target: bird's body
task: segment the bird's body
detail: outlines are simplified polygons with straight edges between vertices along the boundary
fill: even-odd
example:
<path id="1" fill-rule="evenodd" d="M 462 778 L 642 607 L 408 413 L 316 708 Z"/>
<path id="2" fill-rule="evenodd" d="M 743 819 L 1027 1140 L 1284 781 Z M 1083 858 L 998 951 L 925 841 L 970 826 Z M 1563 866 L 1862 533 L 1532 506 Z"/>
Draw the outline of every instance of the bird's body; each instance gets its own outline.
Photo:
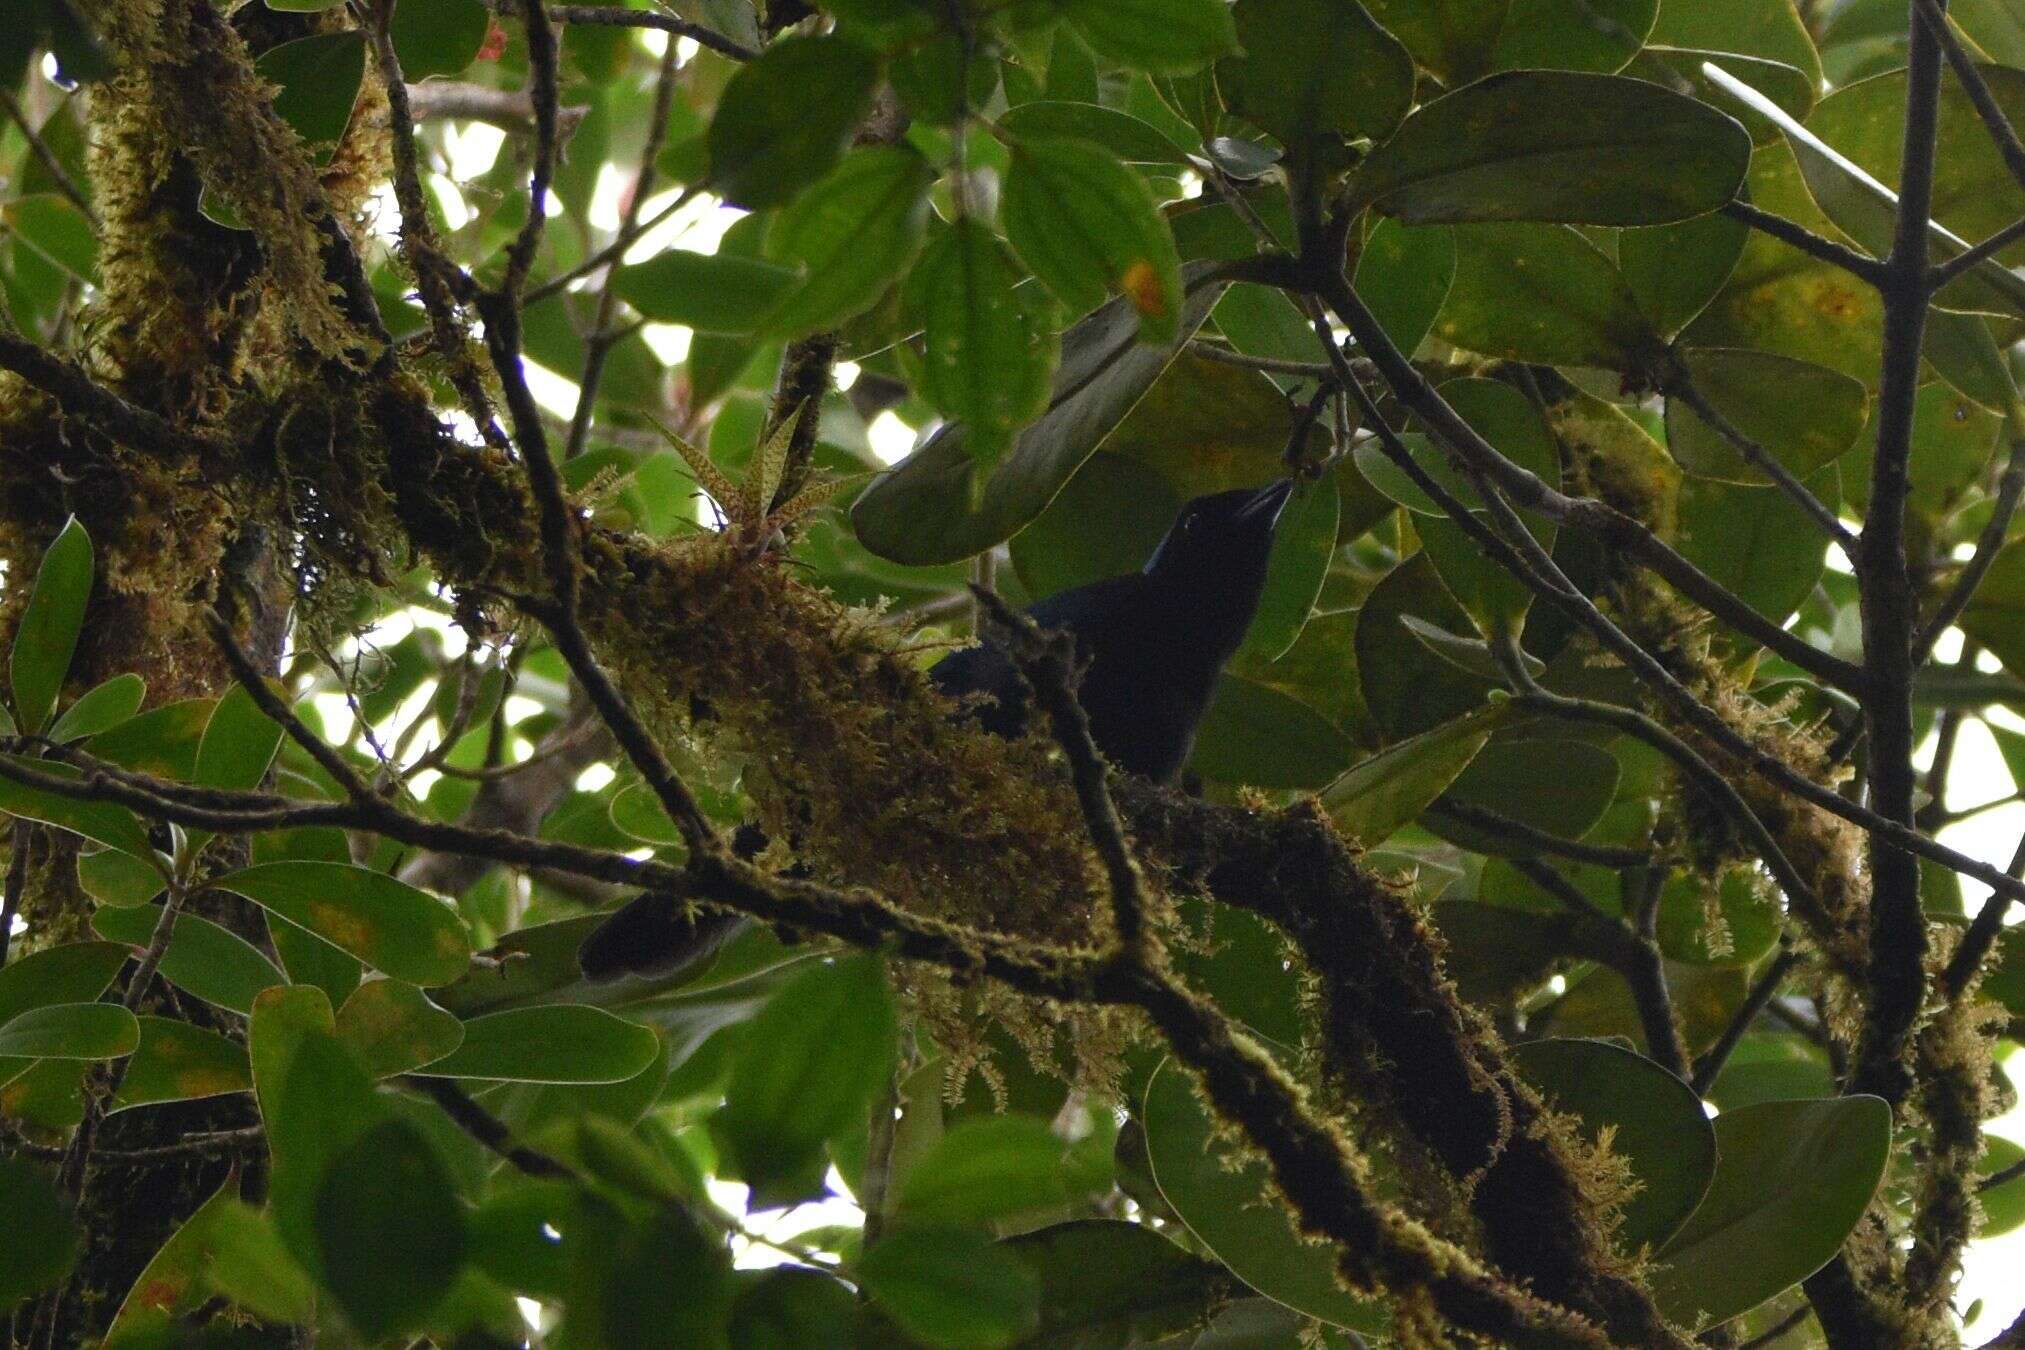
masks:
<path id="1" fill-rule="evenodd" d="M 1238 649 L 1262 599 L 1277 520 L 1292 491 L 1290 479 L 1263 488 L 1200 496 L 1187 504 L 1142 571 L 1078 586 L 1041 600 L 1025 611 L 1039 628 L 1070 633 L 1083 671 L 1077 692 L 1098 750 L 1119 770 L 1166 783 L 1184 768 L 1224 667 Z M 721 941 L 725 926 L 690 919 L 667 897 L 648 894 L 626 904 L 588 937 L 579 954 L 580 967 L 594 980 L 634 973 L 666 973 L 706 929 Z M 1029 697 L 1024 679 L 1006 649 L 988 634 L 979 645 L 951 654 L 932 667 L 929 677 L 994 735 L 1016 736 L 1026 725 Z"/>

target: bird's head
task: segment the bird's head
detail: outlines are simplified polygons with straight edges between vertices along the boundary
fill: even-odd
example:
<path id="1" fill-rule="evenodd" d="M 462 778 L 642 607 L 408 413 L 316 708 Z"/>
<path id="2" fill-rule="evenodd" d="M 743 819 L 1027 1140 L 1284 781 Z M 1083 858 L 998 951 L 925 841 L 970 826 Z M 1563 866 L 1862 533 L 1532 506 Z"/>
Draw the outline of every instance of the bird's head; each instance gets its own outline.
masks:
<path id="1" fill-rule="evenodd" d="M 1187 503 L 1143 569 L 1148 577 L 1175 585 L 1200 601 L 1230 600 L 1243 608 L 1247 622 L 1262 593 L 1277 523 L 1294 489 L 1293 479 L 1282 479 L 1261 488 L 1236 490 L 1198 497 Z"/>

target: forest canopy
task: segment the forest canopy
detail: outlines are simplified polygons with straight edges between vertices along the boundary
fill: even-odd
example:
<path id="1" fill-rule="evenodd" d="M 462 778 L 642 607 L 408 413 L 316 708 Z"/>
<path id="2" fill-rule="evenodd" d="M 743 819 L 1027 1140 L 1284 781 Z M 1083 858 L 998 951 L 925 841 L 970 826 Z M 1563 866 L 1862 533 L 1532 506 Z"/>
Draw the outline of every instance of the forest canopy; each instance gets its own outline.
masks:
<path id="1" fill-rule="evenodd" d="M 0 747 L 0 1320 L 12 1347 L 274 1346 L 1591 1347 L 2025 1346 L 2019 1291 L 1963 1275 L 2025 1218 L 2025 1141 L 2005 1063 L 2025 1036 L 2025 806 L 2025 401 L 2025 15 L 2006 0 L 105 0 L 12 0 L 0 37 Z M 1020 611 L 1143 568 L 1194 500 L 1289 480 L 1256 608 L 1172 782 L 1137 777 L 1079 698 L 1078 648 Z M 649 895 L 681 956 L 618 980 L 588 977 L 578 950 L 612 910 Z M 998 736 L 929 669 L 984 637 L 1001 646 L 1034 711 Z"/>

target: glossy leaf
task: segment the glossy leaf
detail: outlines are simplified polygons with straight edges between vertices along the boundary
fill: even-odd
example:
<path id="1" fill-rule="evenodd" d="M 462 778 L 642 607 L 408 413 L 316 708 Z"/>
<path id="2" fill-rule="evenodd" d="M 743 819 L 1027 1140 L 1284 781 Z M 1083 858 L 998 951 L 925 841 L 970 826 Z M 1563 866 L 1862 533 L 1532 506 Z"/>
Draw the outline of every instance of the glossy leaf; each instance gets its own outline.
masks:
<path id="1" fill-rule="evenodd" d="M 1242 56 L 1228 59 L 1217 66 L 1218 86 L 1231 110 L 1301 152 L 1330 138 L 1386 137 L 1405 115 L 1411 102 L 1414 79 L 1412 60 L 1405 48 L 1353 0 L 1241 0 L 1233 9 Z M 1345 71 L 1357 72 L 1355 80 L 1342 77 Z"/>
<path id="2" fill-rule="evenodd" d="M 1502 716 L 1493 710 L 1472 713 L 1435 729 L 1406 738 L 1355 765 L 1322 790 L 1318 799 L 1334 823 L 1351 839 L 1368 848 L 1380 844 L 1402 826 L 1414 821 L 1468 766 L 1484 746 Z"/>
<path id="3" fill-rule="evenodd" d="M 1549 68 L 1606 73 L 1619 69 L 1636 51 L 1653 24 L 1660 0 L 1511 0 L 1491 60 L 1495 67 L 1509 69 Z"/>
<path id="4" fill-rule="evenodd" d="M 363 982 L 340 1007 L 336 1015 L 336 1034 L 373 1077 L 382 1078 L 416 1069 L 448 1056 L 462 1044 L 466 1034 L 463 1022 L 434 1004 L 418 987 L 392 978 Z"/>
<path id="5" fill-rule="evenodd" d="M 471 951 L 464 926 L 453 911 L 433 897 L 386 874 L 348 864 L 294 861 L 263 864 L 219 877 L 212 885 L 240 894 L 393 977 L 425 986 L 446 984 L 466 971 Z"/>
<path id="6" fill-rule="evenodd" d="M 1816 522 L 1782 492 L 1772 487 L 1749 487 L 1710 480 L 1689 479 L 1680 484 L 1678 549 L 1705 572 L 1773 621 L 1782 623 L 1811 593 L 1825 566 L 1826 542 Z M 1805 483 L 1831 510 L 1837 508 L 1841 476 L 1834 466 L 1819 471 Z"/>
<path id="7" fill-rule="evenodd" d="M 0 777 L 0 811 L 64 829 L 97 843 L 125 852 L 158 869 L 162 864 L 140 821 L 127 809 L 109 802 L 85 800 L 19 784 L 10 778 Z M 80 776 L 65 764 L 3 757 L 26 771 L 73 781 Z"/>
<path id="8" fill-rule="evenodd" d="M 1720 213 L 1713 213 L 1665 225 L 1625 230 L 1618 236 L 1617 263 L 1641 310 L 1657 332 L 1668 336 L 1685 327 L 1718 295 L 1737 265 L 1750 234 L 1749 227 Z"/>
<path id="9" fill-rule="evenodd" d="M 799 270 L 802 282 L 765 316 L 761 331 L 788 338 L 834 326 L 867 309 L 904 272 L 922 244 L 927 227 L 932 170 L 918 154 L 902 147 L 866 147 L 851 152 L 834 172 L 801 195 L 776 219 L 765 244 L 768 259 Z"/>
<path id="10" fill-rule="evenodd" d="M 999 1245 L 1026 1265 L 1041 1280 L 1040 1321 L 1033 1343 L 1048 1345 L 1095 1344 L 1150 1344 L 1167 1335 L 1183 1333 L 1200 1324 L 1210 1308 L 1220 1306 L 1241 1288 L 1227 1270 L 1191 1255 L 1142 1224 L 1088 1218 L 1056 1225 L 1008 1240 Z"/>
<path id="11" fill-rule="evenodd" d="M 106 942 L 80 942 L 63 944 L 16 956 L 0 969 L 0 1025 L 27 1010 L 54 1004 L 87 1002 L 97 999 L 110 984 L 130 956 L 125 948 Z"/>
<path id="12" fill-rule="evenodd" d="M 1744 180 L 1751 153 L 1749 136 L 1737 122 L 1702 103 L 1645 82 L 1605 75 L 1526 70 L 1493 76 L 1421 107 L 1359 167 L 1353 186 L 1357 199 L 1409 224 L 1526 221 L 1613 225 L 1655 225 L 1703 214 L 1731 199 Z"/>
<path id="13" fill-rule="evenodd" d="M 17 627 L 10 657 L 10 677 L 16 723 L 30 735 L 45 728 L 69 669 L 93 585 L 94 555 L 92 543 L 81 524 L 72 516 L 44 553 L 28 603 Z"/>
<path id="14" fill-rule="evenodd" d="M 1661 1309 L 1677 1321 L 1722 1321 L 1747 1311 L 1812 1274 L 1833 1256 L 1863 1213 L 1882 1178 L 1891 1147 L 1891 1112 L 1881 1098 L 1855 1096 L 1820 1100 L 1769 1102 L 1724 1112 L 1714 1120 L 1719 1162 L 1708 1194 L 1687 1225 L 1662 1249 L 1650 1282 Z"/>
<path id="15" fill-rule="evenodd" d="M 993 1350 L 1013 1343 L 1039 1326 L 1039 1280 L 1026 1265 L 973 1229 L 911 1226 L 890 1235 L 867 1251 L 854 1273 L 875 1304 L 920 1344 L 945 1350 Z"/>
<path id="16" fill-rule="evenodd" d="M 265 989 L 288 982 L 280 969 L 246 939 L 212 921 L 187 911 L 179 913 L 160 970 L 163 977 L 194 997 L 241 1014 L 250 1013 L 256 996 Z M 160 906 L 148 904 L 138 907 L 101 909 L 93 916 L 93 927 L 101 936 L 139 950 L 148 946 L 161 914 Z"/>
<path id="17" fill-rule="evenodd" d="M 1332 780 L 1352 762 L 1353 746 L 1319 712 L 1282 691 L 1228 671 L 1217 684 L 1216 695 L 1199 728 L 1190 769 L 1218 781 L 1267 788 L 1317 788 Z"/>
<path id="18" fill-rule="evenodd" d="M 650 1029 L 596 1008 L 571 1003 L 497 1011 L 465 1022 L 462 1042 L 450 1053 L 427 1064 L 426 1071 L 433 1076 L 492 1079 L 537 1083 L 617 1083 L 633 1078 L 651 1063 L 658 1053 L 658 1041 Z"/>
<path id="19" fill-rule="evenodd" d="M 1340 1327 L 1367 1332 L 1381 1330 L 1386 1320 L 1381 1308 L 1350 1295 L 1336 1283 L 1334 1258 L 1328 1248 L 1306 1243 L 1295 1234 L 1283 1209 L 1258 1204 L 1259 1195 L 1269 1192 L 1267 1164 L 1211 1134 L 1211 1120 L 1186 1072 L 1168 1060 L 1155 1073 L 1148 1086 L 1143 1119 L 1147 1143 L 1159 1192 L 1197 1238 L 1250 1287 L 1309 1316 Z"/>
<path id="20" fill-rule="evenodd" d="M 1660 1246 L 1690 1218 L 1708 1190 L 1717 1166 L 1717 1136 L 1693 1090 L 1652 1061 L 1605 1040 L 1538 1040 L 1511 1047 L 1514 1066 L 1545 1096 L 1550 1106 L 1576 1116 L 1592 1141 L 1608 1130 L 1610 1151 L 1628 1162 L 1640 1188 L 1627 1204 L 1616 1240 L 1625 1252 Z"/>
<path id="21" fill-rule="evenodd" d="M 285 42 L 268 49 L 255 61 L 255 73 L 278 88 L 273 109 L 310 147 L 339 140 L 347 127 L 364 72 L 365 56 L 364 34 L 356 30 L 318 34 Z"/>
<path id="22" fill-rule="evenodd" d="M 1430 332 L 1448 296 L 1456 274 L 1456 252 L 1453 232 L 1441 226 L 1413 227 L 1388 218 L 1377 222 L 1365 241 L 1353 280 L 1354 287 L 1385 331 L 1403 353 L 1411 356 Z"/>
<path id="23" fill-rule="evenodd" d="M 417 1328 L 448 1291 L 464 1260 L 463 1209 L 433 1148 L 413 1126 L 402 1120 L 388 1120 L 368 1128 L 328 1161 L 314 1199 L 314 1223 L 322 1280 L 353 1327 L 370 1340 Z"/>
<path id="24" fill-rule="evenodd" d="M 7 1216 L 7 1222 L 0 1225 L 0 1311 L 8 1310 L 28 1296 L 57 1285 L 70 1272 L 82 1239 L 70 1205 L 56 1188 L 54 1170 L 15 1157 L 0 1157 L 0 1208 Z"/>
<path id="25" fill-rule="evenodd" d="M 244 1048 L 222 1034 L 169 1018 L 145 1015 L 139 1019 L 139 1043 L 128 1062 L 111 1109 L 116 1111 L 154 1103 L 205 1098 L 252 1089 L 251 1066 Z"/>
<path id="26" fill-rule="evenodd" d="M 643 262 L 622 268 L 614 284 L 618 295 L 649 320 L 686 325 L 702 332 L 750 333 L 797 285 L 797 276 L 790 268 L 729 253 L 706 254 L 670 248 Z"/>
<path id="27" fill-rule="evenodd" d="M 925 252 L 908 281 L 909 299 L 925 325 L 921 390 L 945 417 L 963 422 L 979 485 L 986 481 L 1016 432 L 1045 411 L 1060 350 L 1054 306 L 1025 278 L 999 240 L 975 218 L 960 219 Z"/>
<path id="28" fill-rule="evenodd" d="M 1236 49 L 1237 37 L 1226 0 L 1060 0 L 1060 9 L 1097 53 L 1133 68 L 1161 73 L 1183 73 Z"/>
<path id="29" fill-rule="evenodd" d="M 898 1196 L 896 1214 L 929 1223 L 979 1224 L 1065 1203 L 1072 1198 L 1063 1162 L 1070 1145 L 1055 1135 L 1046 1121 L 1031 1117 L 1008 1115 L 964 1121 L 939 1138 L 910 1168 Z"/>
<path id="30" fill-rule="evenodd" d="M 145 685 L 140 676 L 130 673 L 111 677 L 78 697 L 62 713 L 48 732 L 49 739 L 60 744 L 96 735 L 132 717 L 138 710 L 145 693 Z"/>
<path id="31" fill-rule="evenodd" d="M 1074 139 L 1044 138 L 1020 141 L 1013 148 L 1013 163 L 1005 183 L 1002 214 L 1009 241 L 1026 264 L 1076 315 L 1098 308 L 1109 293 L 1120 293 L 1139 315 L 1141 338 L 1150 343 L 1172 342 L 1179 331 L 1183 298 L 1179 255 L 1146 182 L 1099 145 Z"/>
<path id="32" fill-rule="evenodd" d="M 47 1005 L 19 1013 L 0 1026 L 0 1059 L 13 1057 L 93 1060 L 115 1058 L 131 1054 L 139 1043 L 139 1026 L 133 1014 L 119 1004 L 92 1002 Z"/>
<path id="33" fill-rule="evenodd" d="M 1580 839 L 1594 827 L 1614 798 L 1619 780 L 1619 762 L 1606 750 L 1589 742 L 1553 739 L 1500 741 L 1484 748 L 1451 784 L 1448 793 L 1455 799 L 1560 838 Z M 1438 816 L 1425 823 L 1438 834 L 1463 847 L 1490 854 L 1527 853 L 1533 846 Z"/>
<path id="34" fill-rule="evenodd" d="M 1266 586 L 1257 612 L 1245 638 L 1243 651 L 1263 661 L 1275 660 L 1295 644 L 1313 611 L 1337 547 L 1340 500 L 1332 484 L 1305 485 L 1281 515 L 1269 562 Z"/>
<path id="35" fill-rule="evenodd" d="M 1868 418 L 1869 400 L 1862 383 L 1831 370 L 1767 352 L 1698 348 L 1683 353 L 1683 362 L 1696 390 L 1728 421 L 1797 477 L 1804 478 L 1851 449 Z M 1742 453 L 1678 397 L 1667 402 L 1668 449 L 1689 473 L 1736 482 L 1763 483 L 1770 481 L 1747 462 Z"/>
<path id="36" fill-rule="evenodd" d="M 838 165 L 871 98 L 879 72 L 876 57 L 843 36 L 796 36 L 774 41 L 758 59 L 741 67 L 724 90 L 708 133 L 712 183 L 728 203 L 749 210 L 783 206 Z"/>
<path id="37" fill-rule="evenodd" d="M 871 956 L 855 956 L 803 972 L 773 996 L 742 1038 L 716 1124 L 729 1156 L 762 1204 L 768 1196 L 799 1197 L 820 1177 L 821 1147 L 830 1136 L 859 1122 L 875 1091 L 886 1082 L 896 1049 L 893 1003 L 879 961 Z"/>
<path id="38" fill-rule="evenodd" d="M 488 33 L 490 15 L 482 0 L 430 0 L 395 6 L 389 30 L 404 78 L 411 82 L 434 76 L 458 74 L 472 63 Z"/>
<path id="39" fill-rule="evenodd" d="M 206 1274 L 210 1230 L 219 1212 L 234 1200 L 239 1185 L 235 1176 L 226 1180 L 158 1249 L 129 1290 L 106 1332 L 105 1350 L 125 1350 L 166 1340 L 176 1319 L 196 1309 L 207 1290 Z"/>
<path id="40" fill-rule="evenodd" d="M 1124 301 L 1114 299 L 1067 333 L 1048 412 L 1022 434 L 986 485 L 983 501 L 972 508 L 969 488 L 971 465 L 962 424 L 946 425 L 892 471 L 873 481 L 852 507 L 852 521 L 862 544 L 881 557 L 915 566 L 963 559 L 1012 536 L 1041 513 L 1077 469 L 1150 389 L 1174 357 L 1176 347 L 1152 348 L 1137 342 L 1138 316 Z M 1192 334 L 1213 306 L 1219 289 L 1204 285 L 1191 294 L 1183 313 L 1182 334 Z"/>
<path id="41" fill-rule="evenodd" d="M 1041 99 L 1011 107 L 997 119 L 997 126 L 1023 139 L 1070 137 L 1099 144 L 1125 163 L 1185 165 L 1190 161 L 1186 152 L 1160 129 L 1125 111 L 1097 103 Z"/>
<path id="42" fill-rule="evenodd" d="M 1541 224 L 1480 224 L 1455 227 L 1457 267 L 1455 280 L 1435 331 L 1446 342 L 1481 354 L 1519 360 L 1623 370 L 1633 368 L 1656 348 L 1657 339 L 1625 280 L 1608 258 L 1583 236 L 1567 226 Z"/>

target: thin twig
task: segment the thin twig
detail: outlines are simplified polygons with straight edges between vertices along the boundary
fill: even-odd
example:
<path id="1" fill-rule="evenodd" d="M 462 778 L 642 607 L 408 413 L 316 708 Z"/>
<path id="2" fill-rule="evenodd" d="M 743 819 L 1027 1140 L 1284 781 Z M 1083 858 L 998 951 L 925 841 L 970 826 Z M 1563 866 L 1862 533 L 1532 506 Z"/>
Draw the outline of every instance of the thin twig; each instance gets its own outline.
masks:
<path id="1" fill-rule="evenodd" d="M 91 201 L 29 119 L 13 93 L 4 84 L 0 84 L 0 105 L 25 138 L 30 150 L 66 199 L 82 213 L 95 231 L 101 226 L 101 220 Z"/>
<path id="2" fill-rule="evenodd" d="M 2011 173 L 2021 186 L 2025 186 L 2025 145 L 1969 53 L 1949 26 L 1944 8 L 1937 0 L 1915 0 L 1916 27 L 1936 43 Z M 1920 40 L 1915 36 L 1911 42 L 1916 47 Z"/>
<path id="3" fill-rule="evenodd" d="M 1883 274 L 1881 262 L 1816 233 L 1791 220 L 1763 210 L 1743 200 L 1731 200 L 1720 209 L 1722 214 L 1752 227 L 1817 259 L 1842 269 L 1875 287 L 1880 284 Z"/>
<path id="4" fill-rule="evenodd" d="M 1045 636 L 1031 619 L 1011 609 L 994 591 L 975 585 L 972 591 L 994 623 L 1012 638 L 1007 646 L 1049 718 L 1052 731 L 1068 760 L 1080 807 L 1107 874 L 1119 942 L 1126 949 L 1136 948 L 1145 937 L 1145 902 L 1143 881 L 1109 790 L 1107 766 L 1091 735 L 1088 719 L 1074 692 L 1078 676 L 1074 639 L 1064 631 Z"/>
<path id="5" fill-rule="evenodd" d="M 1191 355 L 1229 366 L 1325 382 L 1334 384 L 1334 370 L 1329 364 L 1252 355 L 1200 339 L 1192 339 L 1184 349 Z"/>
<path id="6" fill-rule="evenodd" d="M 693 40 L 700 46 L 735 60 L 746 61 L 757 59 L 759 53 L 732 39 L 709 28 L 660 11 L 568 4 L 549 7 L 549 16 L 556 22 L 571 25 L 633 27 L 650 29 Z M 509 12 L 517 0 L 488 0 L 497 12 Z"/>
<path id="7" fill-rule="evenodd" d="M 2025 409 L 2014 406 L 2007 411 L 2006 426 L 2010 436 L 2010 453 L 1992 501 L 1992 513 L 1980 532 L 1973 553 L 1939 605 L 1926 620 L 1913 640 L 1911 660 L 1916 667 L 1924 663 L 1941 637 L 1968 606 L 2007 541 L 2011 524 L 2025 490 Z"/>
<path id="8" fill-rule="evenodd" d="M 1780 953 L 1754 983 L 1716 1042 L 1696 1063 L 1691 1085 L 1699 1097 L 1706 1097 L 1750 1025 L 1776 994 L 1780 985 L 1801 958 L 1791 947 L 1782 945 Z"/>
<path id="9" fill-rule="evenodd" d="M 1430 806 L 1431 813 L 1486 832 L 1499 835 L 1545 855 L 1611 868 L 1642 867 L 1651 861 L 1653 855 L 1643 850 L 1588 843 L 1556 835 L 1482 806 L 1445 795 Z"/>
<path id="10" fill-rule="evenodd" d="M 506 267 L 499 291 L 517 301 L 533 266 L 546 221 L 549 190 L 556 164 L 558 109 L 558 45 L 543 0 L 518 0 L 525 36 L 529 69 L 529 96 L 534 106 L 536 153 L 529 184 L 528 216 L 506 253 Z"/>
<path id="11" fill-rule="evenodd" d="M 1768 479 L 1791 500 L 1851 559 L 1855 556 L 1857 539 L 1833 511 L 1766 448 L 1739 428 L 1709 401 L 1683 372 L 1668 382 L 1665 392 L 1669 397 L 1679 399 L 1724 440 L 1730 443 L 1750 466 Z"/>
<path id="12" fill-rule="evenodd" d="M 509 1127 L 472 1098 L 452 1079 L 405 1073 L 398 1081 L 401 1085 L 421 1093 L 435 1102 L 455 1125 L 474 1140 L 528 1176 L 580 1181 L 576 1170 L 550 1155 L 516 1141 Z"/>
<path id="13" fill-rule="evenodd" d="M 1928 287 L 1937 292 L 1967 272 L 2025 237 L 2025 217 L 2015 221 L 1953 258 L 1932 268 L 1928 276 Z"/>
<path id="14" fill-rule="evenodd" d="M 599 293 L 595 316 L 585 343 L 585 355 L 580 374 L 578 398 L 564 449 L 564 460 L 573 459 L 583 452 L 589 435 L 599 389 L 610 353 L 628 331 L 613 328 L 619 299 L 615 285 L 619 270 L 616 266 L 608 271 Z M 635 231 L 644 202 L 652 192 L 656 174 L 656 162 L 665 138 L 675 86 L 677 44 L 667 43 L 656 77 L 648 133 L 617 233 L 621 238 Z"/>
<path id="15" fill-rule="evenodd" d="M 185 431 L 157 414 L 131 403 L 109 389 L 95 382 L 77 365 L 11 333 L 0 331 L 0 369 L 10 370 L 56 401 L 65 411 L 83 419 L 122 444 L 163 457 L 208 457 L 228 453 L 229 446 Z"/>

